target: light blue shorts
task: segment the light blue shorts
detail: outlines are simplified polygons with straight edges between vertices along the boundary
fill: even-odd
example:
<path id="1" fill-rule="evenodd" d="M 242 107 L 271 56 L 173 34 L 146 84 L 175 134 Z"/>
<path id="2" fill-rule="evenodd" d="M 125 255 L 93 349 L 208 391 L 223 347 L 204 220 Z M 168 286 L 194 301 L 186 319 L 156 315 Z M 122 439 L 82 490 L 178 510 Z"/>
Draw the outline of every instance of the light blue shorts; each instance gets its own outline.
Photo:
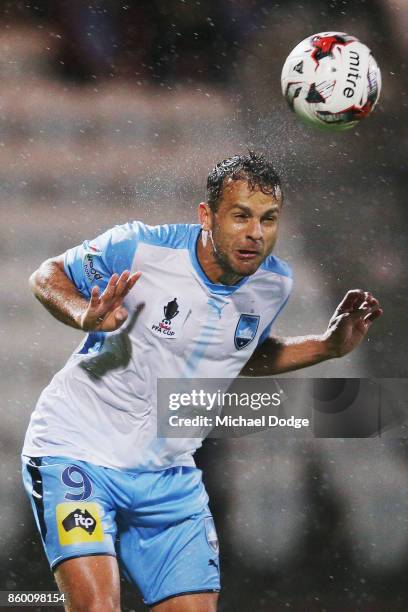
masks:
<path id="1" fill-rule="evenodd" d="M 36 521 L 52 570 L 65 560 L 88 555 L 117 555 L 124 573 L 128 580 L 138 586 L 147 605 L 151 606 L 177 595 L 200 592 L 216 592 L 220 590 L 218 542 L 213 520 L 208 507 L 208 497 L 202 482 L 201 471 L 194 467 L 176 467 L 156 472 L 135 473 L 115 470 L 64 457 L 23 457 L 23 480 L 32 505 Z"/>

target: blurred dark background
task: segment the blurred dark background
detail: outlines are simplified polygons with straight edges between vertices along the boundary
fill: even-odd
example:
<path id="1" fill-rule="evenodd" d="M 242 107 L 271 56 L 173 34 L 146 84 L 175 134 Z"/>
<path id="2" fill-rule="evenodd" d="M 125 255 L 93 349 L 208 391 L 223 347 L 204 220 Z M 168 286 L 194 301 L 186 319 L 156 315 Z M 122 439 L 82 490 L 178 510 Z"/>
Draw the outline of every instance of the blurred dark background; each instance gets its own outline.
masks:
<path id="1" fill-rule="evenodd" d="M 381 300 L 385 314 L 373 327 L 365 344 L 348 357 L 299 372 L 297 376 L 406 378 L 407 247 L 407 101 L 408 3 L 404 0 L 312 0 L 278 2 L 263 0 L 156 0 L 132 2 L 65 0 L 0 2 L 0 165 L 2 282 L 0 332 L 2 341 L 1 384 L 0 590 L 55 589 L 20 481 L 19 455 L 29 415 L 40 392 L 80 340 L 80 334 L 59 324 L 37 305 L 27 289 L 27 276 L 45 259 L 130 218 L 151 223 L 196 222 L 196 206 L 203 198 L 207 172 L 217 161 L 252 147 L 271 156 L 282 176 L 286 198 L 278 255 L 288 260 L 295 271 L 295 290 L 275 332 L 290 335 L 321 332 L 345 291 L 359 286 L 370 290 Z M 374 440 L 257 441 L 245 439 L 207 441 L 196 457 L 205 474 L 220 538 L 224 589 L 219 610 L 226 611 L 390 612 L 407 610 L 408 530 L 407 520 L 408 462 L 406 442 L 386 435 Z M 375 114 L 349 133 L 332 134 L 310 130 L 291 114 L 280 93 L 280 70 L 293 46 L 310 34 L 326 30 L 344 31 L 357 36 L 371 48 L 382 70 L 383 92 Z M 135 591 L 123 583 L 123 611 L 145 609 Z"/>

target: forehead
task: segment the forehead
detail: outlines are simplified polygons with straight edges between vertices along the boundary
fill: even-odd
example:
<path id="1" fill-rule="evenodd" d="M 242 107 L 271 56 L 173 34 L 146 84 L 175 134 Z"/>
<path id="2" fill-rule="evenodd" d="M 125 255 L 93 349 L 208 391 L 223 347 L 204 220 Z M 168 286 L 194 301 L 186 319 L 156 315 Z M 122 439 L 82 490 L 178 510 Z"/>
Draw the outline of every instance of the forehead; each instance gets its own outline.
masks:
<path id="1" fill-rule="evenodd" d="M 225 181 L 223 188 L 222 196 L 219 203 L 218 210 L 222 208 L 225 211 L 239 204 L 252 208 L 259 208 L 266 209 L 277 205 L 281 206 L 282 198 L 280 189 L 276 187 L 276 195 L 268 194 L 263 193 L 257 186 L 252 190 L 247 181 L 243 180 L 234 180 L 230 178 Z"/>

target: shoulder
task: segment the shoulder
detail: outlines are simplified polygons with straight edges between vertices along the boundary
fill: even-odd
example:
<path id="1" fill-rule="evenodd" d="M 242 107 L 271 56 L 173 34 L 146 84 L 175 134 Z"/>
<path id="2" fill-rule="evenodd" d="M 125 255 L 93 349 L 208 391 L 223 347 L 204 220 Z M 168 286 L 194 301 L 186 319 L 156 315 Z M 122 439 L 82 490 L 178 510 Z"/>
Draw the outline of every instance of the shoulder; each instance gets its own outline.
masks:
<path id="1" fill-rule="evenodd" d="M 190 241 L 197 233 L 199 226 L 195 224 L 170 224 L 151 226 L 138 221 L 132 222 L 133 229 L 137 234 L 137 238 L 138 242 L 154 246 L 171 248 L 176 249 L 184 249 L 188 248 Z"/>
<path id="2" fill-rule="evenodd" d="M 131 252 L 135 252 L 141 244 L 178 249 L 183 248 L 188 248 L 190 241 L 196 237 L 199 231 L 200 226 L 192 224 L 172 224 L 152 226 L 139 221 L 132 221 L 127 223 L 114 226 L 104 232 L 92 240 L 86 240 L 81 247 L 92 256 L 105 255 Z"/>
<path id="3" fill-rule="evenodd" d="M 289 279 L 293 279 L 293 275 L 292 270 L 288 263 L 281 259 L 275 256 L 271 255 L 264 260 L 261 266 L 261 270 L 268 272 L 280 275 Z"/>

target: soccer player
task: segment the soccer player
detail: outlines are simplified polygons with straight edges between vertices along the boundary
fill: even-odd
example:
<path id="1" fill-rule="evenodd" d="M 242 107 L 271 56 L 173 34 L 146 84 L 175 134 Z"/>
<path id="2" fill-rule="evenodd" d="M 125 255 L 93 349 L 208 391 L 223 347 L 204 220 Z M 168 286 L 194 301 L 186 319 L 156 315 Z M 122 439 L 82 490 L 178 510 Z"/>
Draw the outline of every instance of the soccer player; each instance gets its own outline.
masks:
<path id="1" fill-rule="evenodd" d="M 213 612 L 216 608 L 220 585 L 217 537 L 201 476 L 192 459 L 198 440 L 157 438 L 156 382 L 158 378 L 217 377 L 235 378 L 241 372 L 252 375 L 270 375 L 308 366 L 346 354 L 360 343 L 373 321 L 383 313 L 378 302 L 368 291 L 349 290 L 321 335 L 279 340 L 270 335 L 273 322 L 286 303 L 293 283 L 289 266 L 271 254 L 277 238 L 282 202 L 280 180 L 266 158 L 250 153 L 244 156 L 235 156 L 216 165 L 207 179 L 207 201 L 199 205 L 200 224 L 151 226 L 135 221 L 115 228 L 42 264 L 30 279 L 34 294 L 58 320 L 89 334 L 43 392 L 32 415 L 23 450 L 24 481 L 51 568 L 61 591 L 68 595 L 67 611 L 107 612 L 120 610 L 118 559 L 127 578 L 139 587 L 146 604 L 157 612 Z"/>

